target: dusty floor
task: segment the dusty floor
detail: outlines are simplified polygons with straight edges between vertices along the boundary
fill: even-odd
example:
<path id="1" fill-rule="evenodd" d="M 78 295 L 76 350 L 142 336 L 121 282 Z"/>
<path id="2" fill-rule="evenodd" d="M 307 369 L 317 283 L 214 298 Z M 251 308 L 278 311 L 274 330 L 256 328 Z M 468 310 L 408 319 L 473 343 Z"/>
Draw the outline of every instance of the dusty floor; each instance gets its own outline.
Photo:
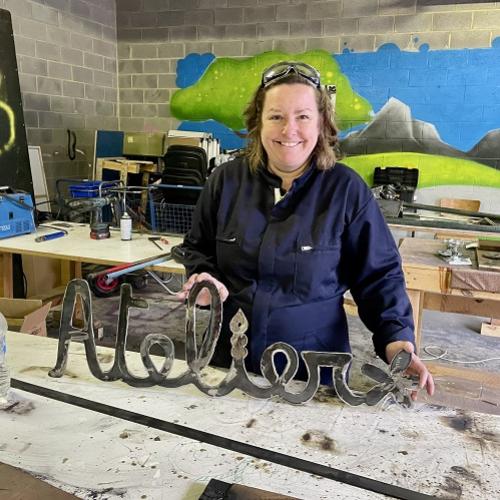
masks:
<path id="1" fill-rule="evenodd" d="M 420 355 L 430 365 L 436 381 L 436 394 L 431 400 L 422 395 L 422 399 L 434 404 L 495 414 L 500 414 L 500 338 L 479 335 L 481 323 L 485 318 L 430 311 L 425 311 L 423 321 L 423 337 Z M 134 291 L 134 295 L 145 298 L 150 306 L 148 310 L 131 310 L 129 322 L 129 349 L 137 349 L 143 337 L 149 333 L 165 333 L 176 343 L 176 357 L 183 357 L 183 348 L 185 309 L 183 305 L 165 300 L 168 294 L 153 282 L 144 289 Z M 382 362 L 374 356 L 370 333 L 356 316 L 349 316 L 349 325 L 354 356 L 350 385 L 357 389 L 363 389 L 366 380 L 359 371 L 360 366 L 366 362 L 383 366 Z M 103 328 L 103 337 L 101 341 L 104 345 L 113 345 L 118 315 L 119 296 L 93 300 L 94 320 L 100 322 Z M 56 335 L 55 325 L 51 325 L 50 335 Z"/>

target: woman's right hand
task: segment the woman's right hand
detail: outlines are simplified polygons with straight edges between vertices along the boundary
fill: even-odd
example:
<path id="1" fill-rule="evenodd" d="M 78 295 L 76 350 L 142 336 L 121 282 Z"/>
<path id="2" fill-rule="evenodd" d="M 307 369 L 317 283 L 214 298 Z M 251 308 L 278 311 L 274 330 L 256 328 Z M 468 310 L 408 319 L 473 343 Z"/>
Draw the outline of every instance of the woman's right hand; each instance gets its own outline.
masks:
<path id="1" fill-rule="evenodd" d="M 228 298 L 229 293 L 225 285 L 208 273 L 204 272 L 199 274 L 192 274 L 184 284 L 181 290 L 176 295 L 180 301 L 185 301 L 187 298 L 191 289 L 195 283 L 202 281 L 210 281 L 215 285 L 223 302 Z M 209 290 L 204 287 L 198 295 L 196 304 L 200 306 L 208 306 L 211 302 Z"/>

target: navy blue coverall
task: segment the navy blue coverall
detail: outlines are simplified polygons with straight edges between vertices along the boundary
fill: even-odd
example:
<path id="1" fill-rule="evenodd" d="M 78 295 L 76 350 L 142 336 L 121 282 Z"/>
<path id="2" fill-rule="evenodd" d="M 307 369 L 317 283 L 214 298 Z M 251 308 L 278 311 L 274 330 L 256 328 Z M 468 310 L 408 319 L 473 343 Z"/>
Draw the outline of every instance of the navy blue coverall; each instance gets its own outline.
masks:
<path id="1" fill-rule="evenodd" d="M 187 256 L 186 268 L 189 274 L 207 272 L 226 285 L 230 294 L 224 306 L 223 330 L 213 360 L 214 364 L 228 365 L 230 361 L 229 322 L 239 307 L 243 310 L 250 324 L 247 366 L 252 372 L 260 373 L 260 358 L 265 348 L 276 341 L 288 342 L 299 352 L 304 350 L 350 352 L 347 323 L 343 305 L 343 295 L 349 288 L 358 307 L 359 316 L 372 333 L 376 353 L 385 360 L 385 346 L 392 341 L 403 340 L 414 342 L 414 327 L 411 307 L 406 291 L 399 253 L 393 238 L 374 198 L 364 181 L 350 168 L 340 163 L 326 171 L 320 171 L 313 165 L 299 178 L 294 181 L 290 190 L 277 203 L 275 194 L 282 181 L 262 166 L 255 175 L 250 172 L 246 159 L 238 158 L 219 167 L 209 178 L 196 207 L 192 228 L 185 238 L 183 246 Z M 330 383 L 330 376 L 322 374 L 322 383 Z M 302 364 L 297 378 L 306 376 Z"/>

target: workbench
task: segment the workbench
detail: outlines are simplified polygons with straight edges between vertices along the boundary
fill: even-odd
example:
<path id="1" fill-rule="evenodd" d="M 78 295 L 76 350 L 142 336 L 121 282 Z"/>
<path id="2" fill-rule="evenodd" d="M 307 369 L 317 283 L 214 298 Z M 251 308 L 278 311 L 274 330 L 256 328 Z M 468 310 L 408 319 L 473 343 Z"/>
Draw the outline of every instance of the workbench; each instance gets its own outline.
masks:
<path id="1" fill-rule="evenodd" d="M 96 164 L 96 180 L 110 180 L 105 178 L 105 171 L 109 170 L 117 173 L 123 186 L 129 186 L 128 179 L 129 174 L 141 174 L 141 186 L 146 187 L 150 185 L 150 174 L 158 173 L 158 167 L 156 163 L 149 161 L 128 160 L 124 158 L 107 159 L 103 158 L 98 158 Z M 141 205 L 145 214 L 145 211 L 148 199 L 148 193 L 145 189 L 141 195 Z"/>
<path id="2" fill-rule="evenodd" d="M 477 269 L 473 250 L 470 254 L 473 266 L 451 266 L 438 255 L 438 251 L 447 248 L 443 240 L 412 238 L 406 238 L 400 241 L 399 248 L 402 260 L 408 294 L 412 305 L 415 324 L 415 335 L 417 348 L 421 346 L 422 334 L 422 312 L 426 309 L 494 318 L 500 317 L 500 273 L 490 273 Z M 425 362 L 433 376 L 454 378 L 469 381 L 479 387 L 499 387 L 500 375 L 496 372 L 479 369 L 457 367 L 439 362 Z M 470 286 L 461 279 L 457 281 L 456 276 L 467 275 Z M 488 281 L 488 285 L 492 291 L 480 290 L 484 281 Z M 488 280 L 483 279 L 488 273 Z M 442 340 L 446 344 L 446 337 Z"/>
<path id="3" fill-rule="evenodd" d="M 56 363 L 57 340 L 10 332 L 7 336 L 8 359 L 14 384 L 27 390 L 14 389 L 16 394 L 33 402 L 36 408 L 23 414 L 0 411 L 0 461 L 28 471 L 57 487 L 84 498 L 103 499 L 197 499 L 211 478 L 242 484 L 300 498 L 315 499 L 375 499 L 388 497 L 365 489 L 372 479 L 379 485 L 399 487 L 403 498 L 422 498 L 422 494 L 445 498 L 494 499 L 500 496 L 500 416 L 453 410 L 420 404 L 410 411 L 393 406 L 383 412 L 373 407 L 350 407 L 325 394 L 304 405 L 294 406 L 275 400 L 254 400 L 237 391 L 216 400 L 203 394 L 191 385 L 169 390 L 161 387 L 132 388 L 119 381 L 103 382 L 92 377 L 86 364 L 83 343 L 71 343 L 66 375 L 56 380 L 46 374 Z M 146 374 L 137 353 L 127 353 L 129 368 L 137 375 Z M 97 355 L 103 364 L 112 362 L 114 350 L 100 347 Z M 205 382 L 214 384 L 221 373 L 208 367 Z M 185 370 L 184 361 L 175 360 L 172 377 Z M 341 481 L 352 481 L 357 487 Z"/>
<path id="4" fill-rule="evenodd" d="M 489 272 L 478 269 L 473 252 L 471 252 L 472 266 L 453 266 L 449 264 L 438 255 L 438 251 L 446 248 L 445 242 L 441 240 L 414 238 L 405 238 L 400 241 L 399 249 L 402 260 L 408 294 L 412 303 L 414 313 L 416 342 L 418 347 L 421 339 L 422 317 L 423 308 L 493 317 L 498 317 L 500 313 L 500 273 Z M 454 285 L 454 276 L 466 273 L 471 284 Z M 490 289 L 481 289 L 480 285 L 474 286 L 473 282 L 481 283 L 487 276 L 490 283 Z"/>
<path id="5" fill-rule="evenodd" d="M 146 162 L 142 161 L 122 159 L 110 159 L 98 158 L 96 164 L 96 180 L 103 180 L 104 170 L 110 170 L 118 172 L 120 181 L 126 186 L 128 185 L 128 174 L 142 174 L 141 183 L 144 187 L 149 185 L 149 175 L 152 173 L 157 173 L 158 169 L 157 165 L 151 161 Z"/>
<path id="6" fill-rule="evenodd" d="M 18 236 L 0 240 L 0 269 L 3 286 L 1 296 L 6 297 L 13 297 L 12 254 L 30 255 L 58 259 L 61 263 L 61 285 L 65 286 L 70 279 L 81 276 L 81 263 L 88 263 L 112 266 L 125 263 L 131 263 L 147 258 L 153 258 L 162 254 L 169 252 L 172 247 L 182 242 L 182 237 L 164 235 L 168 240 L 168 244 L 160 243 L 165 250 L 161 250 L 153 243 L 147 239 L 152 235 L 134 233 L 131 241 L 121 241 L 119 230 L 111 230 L 111 237 L 107 239 L 95 240 L 90 238 L 89 224 L 64 223 L 67 234 L 62 237 L 48 241 L 36 242 L 34 237 L 59 231 L 61 227 L 53 228 L 39 226 L 36 233 Z M 184 273 L 184 266 L 169 260 L 150 269 L 160 272 Z"/>

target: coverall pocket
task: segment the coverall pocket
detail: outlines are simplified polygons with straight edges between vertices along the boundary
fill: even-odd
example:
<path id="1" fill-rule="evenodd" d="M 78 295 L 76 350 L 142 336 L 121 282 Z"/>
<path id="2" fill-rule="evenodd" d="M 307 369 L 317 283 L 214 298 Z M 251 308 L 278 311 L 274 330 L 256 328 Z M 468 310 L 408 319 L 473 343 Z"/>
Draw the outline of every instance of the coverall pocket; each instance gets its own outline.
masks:
<path id="1" fill-rule="evenodd" d="M 232 235 L 226 236 L 216 236 L 216 246 L 217 260 L 218 264 L 221 268 L 224 267 L 224 263 L 230 262 L 238 256 L 239 250 L 238 242 L 236 237 Z"/>
<path id="2" fill-rule="evenodd" d="M 332 245 L 315 246 L 309 245 L 301 245 L 296 253 L 294 283 L 294 292 L 299 298 L 308 300 L 315 299 L 324 299 L 335 295 L 338 284 L 337 268 L 340 260 L 340 249 L 341 247 L 340 242 Z"/>
<path id="3" fill-rule="evenodd" d="M 243 250 L 240 245 L 239 239 L 233 235 L 224 236 L 216 236 L 216 245 L 217 267 L 221 270 L 228 276 L 234 273 L 234 269 L 239 269 L 239 272 L 243 272 L 246 266 L 245 262 L 246 260 Z"/>

